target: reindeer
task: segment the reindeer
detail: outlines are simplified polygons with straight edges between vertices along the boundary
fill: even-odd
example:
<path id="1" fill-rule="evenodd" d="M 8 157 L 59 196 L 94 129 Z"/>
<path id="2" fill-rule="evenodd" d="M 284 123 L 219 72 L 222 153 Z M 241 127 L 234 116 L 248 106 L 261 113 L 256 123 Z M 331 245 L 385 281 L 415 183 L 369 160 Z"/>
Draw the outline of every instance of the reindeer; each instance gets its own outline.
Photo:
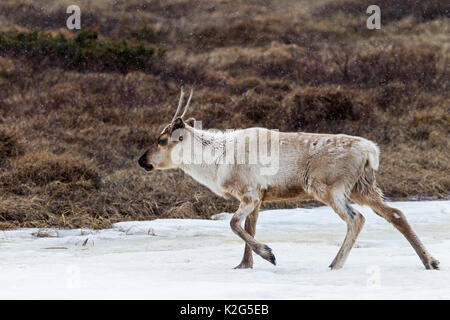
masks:
<path id="1" fill-rule="evenodd" d="M 143 154 L 137 163 L 147 171 L 179 168 L 218 195 L 227 199 L 234 198 L 240 202 L 239 208 L 234 214 L 230 222 L 231 228 L 246 244 L 242 260 L 236 268 L 253 268 L 253 252 L 275 265 L 277 261 L 270 247 L 254 239 L 259 207 L 265 201 L 316 200 L 331 207 L 347 225 L 346 236 L 336 256 L 329 267 L 333 270 L 342 268 L 365 222 L 363 215 L 354 208 L 350 202 L 370 206 L 374 212 L 385 219 L 404 235 L 416 252 L 426 269 L 439 269 L 439 262 L 430 255 L 399 209 L 390 207 L 384 202 L 382 192 L 377 186 L 375 176 L 379 163 L 379 149 L 375 143 L 360 137 L 338 134 L 316 134 L 300 132 L 284 133 L 263 128 L 251 128 L 227 132 L 213 132 L 200 129 L 195 125 L 195 119 L 191 118 L 184 120 L 193 94 L 192 89 L 182 115 L 178 116 L 183 102 L 184 92 L 181 88 L 181 95 L 176 112 L 171 122 L 162 130 L 154 146 Z M 223 146 L 254 135 L 259 136 L 270 135 L 268 140 L 273 150 L 278 150 L 278 166 L 275 174 L 262 174 L 262 165 L 258 163 L 242 163 L 217 161 L 230 151 Z M 193 144 L 192 153 L 207 155 L 213 160 L 194 163 L 180 160 L 180 152 Z M 253 155 L 247 148 L 241 149 L 246 159 Z M 230 152 L 230 158 L 236 160 L 237 155 Z M 245 230 L 241 225 L 245 220 Z"/>

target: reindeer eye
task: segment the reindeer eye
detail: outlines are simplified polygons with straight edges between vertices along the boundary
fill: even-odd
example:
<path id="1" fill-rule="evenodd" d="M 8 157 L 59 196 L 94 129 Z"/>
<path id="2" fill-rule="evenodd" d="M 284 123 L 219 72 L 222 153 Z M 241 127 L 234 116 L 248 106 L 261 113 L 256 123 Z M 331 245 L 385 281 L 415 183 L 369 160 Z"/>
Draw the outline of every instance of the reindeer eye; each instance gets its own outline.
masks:
<path id="1" fill-rule="evenodd" d="M 167 144 L 167 139 L 159 139 L 158 141 L 158 145 L 163 146 Z"/>

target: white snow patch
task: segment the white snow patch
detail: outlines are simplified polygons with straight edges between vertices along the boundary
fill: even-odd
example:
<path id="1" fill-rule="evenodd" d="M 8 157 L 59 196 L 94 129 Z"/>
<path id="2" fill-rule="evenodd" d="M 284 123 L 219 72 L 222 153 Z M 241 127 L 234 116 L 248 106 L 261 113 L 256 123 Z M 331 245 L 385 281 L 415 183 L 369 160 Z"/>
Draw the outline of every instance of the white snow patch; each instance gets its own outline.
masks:
<path id="1" fill-rule="evenodd" d="M 121 298 L 127 299 L 450 299 L 450 201 L 427 201 L 423 202 L 395 202 L 390 205 L 402 210 L 432 255 L 441 261 L 441 271 L 426 271 L 410 245 L 397 230 L 366 207 L 355 206 L 366 218 L 366 224 L 344 268 L 337 271 L 330 271 L 327 267 L 336 254 L 345 235 L 346 226 L 330 208 L 322 207 L 311 209 L 271 210 L 261 212 L 257 227 L 256 239 L 269 245 L 277 258 L 277 267 L 255 255 L 254 270 L 237 270 L 231 269 L 239 263 L 243 253 L 244 243 L 228 228 L 231 214 L 223 213 L 215 216 L 213 220 L 169 219 L 138 222 L 123 222 L 115 224 L 113 229 L 95 231 L 87 229 L 67 230 L 45 229 L 52 237 L 36 238 L 37 229 L 23 229 L 0 232 L 0 299 L 14 299 L 18 298 L 95 299 Z"/>

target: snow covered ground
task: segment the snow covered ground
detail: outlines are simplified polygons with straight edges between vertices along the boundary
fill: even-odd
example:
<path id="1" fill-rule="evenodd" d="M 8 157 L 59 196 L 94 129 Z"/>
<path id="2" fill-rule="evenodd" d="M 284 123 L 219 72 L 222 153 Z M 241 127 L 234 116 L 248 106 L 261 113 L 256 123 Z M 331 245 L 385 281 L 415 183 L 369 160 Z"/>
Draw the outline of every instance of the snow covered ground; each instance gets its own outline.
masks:
<path id="1" fill-rule="evenodd" d="M 441 271 L 426 271 L 413 250 L 400 233 L 366 207 L 358 209 L 366 216 L 366 224 L 344 268 L 337 271 L 330 271 L 327 267 L 337 252 L 345 234 L 345 225 L 329 207 L 310 209 L 274 210 L 260 212 L 256 239 L 267 244 L 273 249 L 277 260 L 276 267 L 256 256 L 253 270 L 233 270 L 242 257 L 244 244 L 229 228 L 230 214 L 219 214 L 216 220 L 182 220 L 175 219 L 119 223 L 112 229 L 98 231 L 86 230 L 47 230 L 48 238 L 35 237 L 37 229 L 28 229 L 0 232 L 0 299 L 28 298 L 91 299 L 281 299 L 450 299 L 450 201 L 428 201 L 424 202 L 396 202 L 391 204 L 403 211 L 429 250 L 441 263 Z"/>

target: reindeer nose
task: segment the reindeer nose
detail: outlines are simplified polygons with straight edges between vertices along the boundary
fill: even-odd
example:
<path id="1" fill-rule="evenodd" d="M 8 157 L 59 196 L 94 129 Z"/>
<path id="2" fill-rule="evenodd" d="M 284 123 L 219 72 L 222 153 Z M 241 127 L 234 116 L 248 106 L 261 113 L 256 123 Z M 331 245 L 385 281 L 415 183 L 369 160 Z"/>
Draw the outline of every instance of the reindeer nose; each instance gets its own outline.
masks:
<path id="1" fill-rule="evenodd" d="M 154 168 L 152 164 L 150 164 L 145 167 L 143 168 L 147 171 L 152 171 Z"/>
<path id="2" fill-rule="evenodd" d="M 138 162 L 141 167 L 145 167 L 146 161 L 146 154 L 142 155 L 139 159 Z"/>
<path id="3" fill-rule="evenodd" d="M 147 155 L 146 153 L 140 157 L 138 161 L 139 165 L 145 169 L 145 170 L 150 171 L 153 169 L 153 165 L 147 163 Z"/>

